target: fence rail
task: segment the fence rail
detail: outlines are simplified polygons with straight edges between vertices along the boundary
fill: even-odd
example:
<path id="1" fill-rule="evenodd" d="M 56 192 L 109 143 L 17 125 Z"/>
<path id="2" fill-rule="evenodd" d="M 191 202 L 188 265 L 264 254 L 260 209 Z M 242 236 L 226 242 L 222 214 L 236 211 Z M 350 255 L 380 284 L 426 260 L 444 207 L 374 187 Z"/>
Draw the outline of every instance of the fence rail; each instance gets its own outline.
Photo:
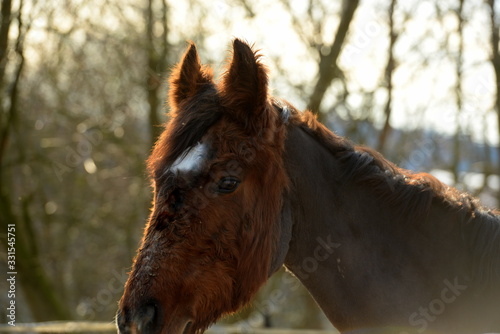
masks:
<path id="1" fill-rule="evenodd" d="M 77 322 L 55 321 L 53 322 L 31 323 L 19 323 L 14 326 L 6 325 L 0 325 L 0 333 L 116 333 L 116 326 L 110 322 Z"/>
<path id="2" fill-rule="evenodd" d="M 85 333 L 100 333 L 105 334 L 112 333 L 116 333 L 116 328 L 114 323 L 106 322 L 44 322 L 42 323 L 32 323 L 16 324 L 16 326 L 4 325 L 0 325 L 0 333 Z M 338 332 L 325 330 L 284 329 L 272 328 L 267 329 L 251 328 L 239 326 L 214 326 L 207 330 L 205 334 L 300 334 L 338 334 Z"/>

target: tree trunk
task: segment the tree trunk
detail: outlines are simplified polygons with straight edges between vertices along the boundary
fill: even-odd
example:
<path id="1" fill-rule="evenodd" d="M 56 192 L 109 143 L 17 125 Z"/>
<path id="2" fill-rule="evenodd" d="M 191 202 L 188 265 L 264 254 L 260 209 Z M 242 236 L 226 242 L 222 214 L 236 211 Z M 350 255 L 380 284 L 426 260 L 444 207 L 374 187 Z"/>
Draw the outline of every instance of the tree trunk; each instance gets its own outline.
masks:
<path id="1" fill-rule="evenodd" d="M 385 70 L 385 80 L 387 87 L 387 100 L 384 108 L 384 112 L 385 118 L 384 125 L 380 133 L 378 143 L 378 150 L 383 152 L 386 144 L 387 138 L 390 133 L 391 129 L 390 123 L 390 119 L 392 108 L 392 103 L 393 89 L 392 78 L 395 67 L 394 52 L 394 46 L 396 42 L 398 36 L 395 31 L 394 24 L 394 11 L 396 4 L 397 0 L 391 0 L 389 8 L 389 27 L 390 41 L 388 53 L 388 59 Z"/>
<path id="2" fill-rule="evenodd" d="M 16 216 L 12 209 L 13 205 L 9 197 L 2 190 L 0 194 L 0 212 L 2 212 L 1 227 L 2 231 L 7 231 L 8 224 L 14 224 L 16 229 L 15 234 L 15 266 L 8 271 L 17 272 L 16 277 L 16 294 L 19 295 L 18 284 L 19 281 L 23 294 L 35 321 L 63 320 L 67 320 L 71 319 L 71 314 L 62 301 L 56 289 L 41 264 L 32 225 L 32 221 L 28 209 L 28 202 L 26 201 L 21 205 L 22 211 L 21 217 Z"/>
<path id="3" fill-rule="evenodd" d="M 15 225 L 15 240 L 14 247 L 8 246 L 15 249 L 15 264 L 9 268 L 9 272 L 16 272 L 16 292 L 17 296 L 21 287 L 35 321 L 60 320 L 70 319 L 70 313 L 63 303 L 57 291 L 51 282 L 41 263 L 36 244 L 36 238 L 33 231 L 33 225 L 28 206 L 28 200 L 22 200 L 19 213 L 15 213 L 11 193 L 5 184 L 8 179 L 5 171 L 5 167 L 1 162 L 7 148 L 9 133 L 15 122 L 19 119 L 18 100 L 18 89 L 24 65 L 23 40 L 27 29 L 23 26 L 22 15 L 22 0 L 18 9 L 18 35 L 15 47 L 18 65 L 13 75 L 9 90 L 2 97 L 2 101 L 8 101 L 8 111 L 0 110 L 2 117 L 2 124 L 0 136 L 0 209 L 1 217 L 0 222 L 1 232 L 5 237 L 9 224 Z M 0 31 L 0 87 L 6 86 L 4 72 L 7 61 L 5 56 L 8 46 L 8 36 L 9 26 L 12 22 L 10 17 L 11 5 L 10 0 L 3 0 L 1 12 L 3 16 Z M 23 152 L 23 145 L 16 145 L 15 149 Z M 2 243 L 7 246 L 7 240 L 2 237 Z"/>
<path id="4" fill-rule="evenodd" d="M 336 75 L 337 64 L 336 63 L 339 56 L 352 19 L 360 1 L 358 0 L 344 0 L 344 6 L 342 15 L 333 44 L 332 45 L 328 54 L 324 55 L 318 50 L 320 57 L 319 69 L 318 74 L 318 78 L 311 96 L 308 103 L 308 109 L 317 114 L 319 114 L 320 106 L 326 91 L 335 77 Z"/>
<path id="5" fill-rule="evenodd" d="M 459 47 L 456 62 L 456 74 L 455 97 L 457 109 L 456 120 L 456 129 L 453 141 L 453 156 L 451 170 L 453 174 L 455 187 L 460 181 L 459 168 L 461 156 L 461 147 L 460 140 L 463 130 L 459 120 L 462 113 L 463 104 L 462 93 L 462 76 L 463 54 L 463 27 L 464 23 L 463 14 L 463 10 L 464 0 L 460 0 L 456 15 L 458 20 L 458 25 Z"/>
<path id="6" fill-rule="evenodd" d="M 153 28 L 155 23 L 153 5 L 154 0 L 148 0 L 147 12 L 146 16 L 147 50 L 148 63 L 147 66 L 147 79 L 146 86 L 148 95 L 149 113 L 149 119 L 151 138 L 151 145 L 153 145 L 160 131 L 158 127 L 160 124 L 158 114 L 159 99 L 158 96 L 158 88 L 161 84 L 158 78 L 157 72 L 158 60 L 158 55 L 155 49 L 154 40 L 155 40 Z"/>
<path id="7" fill-rule="evenodd" d="M 11 0 L 3 0 L 2 3 L 1 13 L 0 35 L 0 92 L 3 92 L 5 68 L 7 63 L 7 57 L 6 57 L 8 49 L 9 33 L 11 21 L 11 6 L 12 8 Z M 12 113 L 5 114 L 5 111 L 3 107 L 3 103 L 0 103 L 0 169 L 2 165 L 2 160 L 7 144 L 7 142 L 10 125 L 12 121 Z"/>
<path id="8" fill-rule="evenodd" d="M 149 113 L 149 121 L 151 137 L 151 147 L 162 132 L 161 121 L 159 115 L 160 106 L 162 105 L 163 97 L 159 97 L 162 84 L 161 75 L 158 73 L 166 70 L 166 60 L 169 47 L 167 36 L 168 36 L 168 20 L 167 22 L 168 6 L 166 0 L 161 1 L 162 14 L 161 17 L 161 24 L 163 31 L 160 37 L 155 36 L 154 27 L 157 20 L 155 16 L 154 4 L 155 0 L 148 0 L 146 16 L 146 25 L 148 61 L 147 78 L 148 103 L 150 108 Z"/>
<path id="9" fill-rule="evenodd" d="M 9 34 L 10 27 L 11 21 L 11 15 L 12 5 L 11 0 L 3 0 L 2 3 L 1 13 L 0 20 L 1 18 L 0 29 L 0 83 L 3 83 L 3 79 L 5 71 L 5 66 L 7 62 L 6 54 L 7 54 Z"/>
<path id="10" fill-rule="evenodd" d="M 500 64 L 499 41 L 499 31 L 500 27 L 497 23 L 495 19 L 495 0 L 488 0 L 487 2 L 490 8 L 491 39 L 491 45 L 492 49 L 491 62 L 494 70 L 495 76 L 495 86 L 496 91 L 495 102 L 495 108 L 497 113 L 498 129 L 500 134 Z M 498 157 L 496 158 L 500 159 L 500 142 L 497 147 Z M 497 194 L 497 203 L 500 203 L 500 190 Z M 498 174 L 500 174 L 500 160 L 498 163 Z"/>

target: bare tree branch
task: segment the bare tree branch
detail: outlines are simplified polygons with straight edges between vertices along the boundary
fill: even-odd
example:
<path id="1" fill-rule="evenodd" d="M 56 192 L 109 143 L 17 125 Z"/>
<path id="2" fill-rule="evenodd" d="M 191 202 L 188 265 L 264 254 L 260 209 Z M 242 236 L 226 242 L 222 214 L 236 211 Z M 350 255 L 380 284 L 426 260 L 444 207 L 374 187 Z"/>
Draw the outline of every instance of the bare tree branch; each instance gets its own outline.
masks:
<path id="1" fill-rule="evenodd" d="M 394 12 L 397 0 L 391 0 L 388 11 L 389 17 L 389 33 L 390 37 L 388 53 L 388 58 L 387 63 L 385 68 L 385 72 L 384 76 L 387 88 L 387 100 L 384 109 L 384 113 L 385 119 L 383 128 L 379 136 L 378 143 L 378 150 L 383 151 L 389 134 L 391 129 L 390 120 L 391 113 L 392 109 L 393 87 L 392 77 L 395 67 L 394 50 L 394 46 L 397 40 L 398 36 L 395 30 L 394 23 Z"/>
<path id="2" fill-rule="evenodd" d="M 309 99 L 308 108 L 313 112 L 318 113 L 322 101 L 325 93 L 333 80 L 336 76 L 336 71 L 337 67 L 336 63 L 341 51 L 342 46 L 346 37 L 349 27 L 359 3 L 359 0 L 349 0 L 344 2 L 344 6 L 341 18 L 336 34 L 335 38 L 329 52 L 326 54 L 321 53 L 321 50 L 318 50 L 320 54 L 320 59 L 318 77 L 312 94 Z"/>
<path id="3" fill-rule="evenodd" d="M 453 156 L 451 170 L 453 174 L 455 185 L 459 183 L 459 167 L 461 156 L 460 138 L 463 129 L 460 123 L 460 118 L 463 107 L 463 92 L 462 85 L 463 63 L 463 36 L 464 20 L 463 16 L 464 0 L 459 0 L 459 5 L 456 14 L 458 21 L 458 26 L 457 31 L 459 39 L 458 44 L 458 51 L 455 63 L 456 80 L 455 89 L 455 97 L 457 109 L 456 118 L 456 129 L 453 140 Z"/>
<path id="4" fill-rule="evenodd" d="M 490 9 L 490 22 L 491 34 L 490 38 L 491 44 L 491 63 L 493 67 L 495 75 L 495 86 L 496 92 L 494 105 L 497 113 L 498 126 L 498 130 L 500 133 L 500 59 L 499 44 L 500 40 L 499 31 L 500 27 L 496 20 L 495 9 L 496 0 L 487 0 L 487 4 L 489 5 Z M 497 197 L 500 203 L 500 190 L 497 195 Z M 498 153 L 500 156 L 500 144 L 498 147 Z M 500 164 L 498 167 L 500 172 Z"/>
<path id="5" fill-rule="evenodd" d="M 6 60 L 6 56 L 8 47 L 9 29 L 10 31 L 12 5 L 11 0 L 3 0 L 2 2 L 1 15 L 0 20 L 1 18 L 0 29 L 0 88 L 3 81 L 3 77 L 5 72 Z"/>
<path id="6" fill-rule="evenodd" d="M 168 10 L 168 6 L 165 0 L 161 0 L 162 16 L 162 24 L 163 30 L 161 38 L 157 38 L 153 30 L 155 24 L 157 20 L 154 14 L 154 0 L 147 0 L 146 19 L 147 48 L 148 66 L 147 81 L 148 103 L 150 107 L 149 120 L 151 135 L 151 146 L 155 142 L 161 131 L 160 123 L 159 110 L 158 110 L 161 105 L 161 101 L 159 95 L 159 90 L 161 87 L 162 81 L 158 72 L 165 70 L 165 63 L 169 46 L 167 37 L 168 31 L 167 16 Z M 158 42 L 162 45 L 157 46 Z M 157 50 L 161 50 L 160 54 Z"/>
<path id="7" fill-rule="evenodd" d="M 19 10 L 18 21 L 18 27 L 19 31 L 16 43 L 15 50 L 20 60 L 15 73 L 14 80 L 9 89 L 9 94 L 8 99 L 10 103 L 4 124 L 3 120 L 4 116 L 4 111 L 0 109 L 2 122 L 0 124 L 0 170 L 7 145 L 11 126 L 13 125 L 17 104 L 18 86 L 21 73 L 24 66 L 24 57 L 22 47 L 22 43 L 24 36 L 22 30 L 22 25 L 21 10 Z M 0 36 L 0 87 L 4 86 L 3 78 L 4 80 L 5 67 L 7 63 L 7 58 L 5 57 L 8 47 L 8 33 L 11 22 L 10 13 L 11 15 L 10 0 L 7 0 L 2 3 L 2 17 L 4 13 L 5 8 L 5 14 L 9 17 L 3 17 L 2 22 Z M 4 6 L 10 6 L 7 10 Z M 3 104 L 0 106 L 3 110 Z M 7 23 L 7 27 L 3 25 Z M 7 34 L 6 37 L 2 34 Z M 22 1 L 20 5 L 22 7 Z"/>
<path id="8" fill-rule="evenodd" d="M 26 299 L 31 311 L 37 321 L 56 319 L 70 319 L 70 312 L 64 306 L 59 295 L 51 282 L 49 277 L 41 264 L 34 232 L 32 216 L 29 209 L 33 196 L 26 196 L 21 199 L 20 215 L 16 215 L 13 210 L 13 201 L 9 193 L 5 193 L 5 188 L 0 188 L 0 212 L 5 215 L 6 220 L 1 220 L 3 227 L 9 223 L 16 225 L 17 233 L 16 251 L 17 257 L 16 268 L 19 273 L 21 284 L 24 290 Z M 18 63 L 13 80 L 9 88 L 9 106 L 7 123 L 2 129 L 0 140 L 0 166 L 2 166 L 1 159 L 4 155 L 10 130 L 19 113 L 18 104 L 18 92 L 21 75 L 25 63 L 24 48 L 23 44 L 26 34 L 30 27 L 30 23 L 26 24 L 23 21 L 23 1 L 20 1 L 17 19 L 17 25 L 18 34 L 14 50 L 18 59 Z M 16 148 L 23 157 L 25 148 L 21 145 Z M 0 177 L 4 177 L 2 169 Z"/>

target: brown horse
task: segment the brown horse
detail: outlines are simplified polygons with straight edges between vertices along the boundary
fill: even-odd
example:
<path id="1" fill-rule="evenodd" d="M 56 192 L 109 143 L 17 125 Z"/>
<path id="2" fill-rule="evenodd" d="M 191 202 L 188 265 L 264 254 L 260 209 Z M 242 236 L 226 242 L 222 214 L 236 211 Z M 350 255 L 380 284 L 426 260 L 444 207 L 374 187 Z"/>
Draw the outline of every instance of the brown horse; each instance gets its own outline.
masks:
<path id="1" fill-rule="evenodd" d="M 428 174 L 416 174 L 397 167 L 372 150 L 357 146 L 328 130 L 309 112 L 300 112 L 286 102 L 269 96 L 267 71 L 258 54 L 242 41 L 234 40 L 231 60 L 221 82 L 214 83 L 210 69 L 201 65 L 194 45 L 190 45 L 171 77 L 170 99 L 171 118 L 148 160 L 154 187 L 154 205 L 117 314 L 119 333 L 200 333 L 222 316 L 237 310 L 247 303 L 263 283 L 283 264 L 305 285 L 335 327 L 345 333 L 477 333 L 500 331 L 500 220 L 497 212 L 485 209 L 472 197 L 447 186 Z"/>

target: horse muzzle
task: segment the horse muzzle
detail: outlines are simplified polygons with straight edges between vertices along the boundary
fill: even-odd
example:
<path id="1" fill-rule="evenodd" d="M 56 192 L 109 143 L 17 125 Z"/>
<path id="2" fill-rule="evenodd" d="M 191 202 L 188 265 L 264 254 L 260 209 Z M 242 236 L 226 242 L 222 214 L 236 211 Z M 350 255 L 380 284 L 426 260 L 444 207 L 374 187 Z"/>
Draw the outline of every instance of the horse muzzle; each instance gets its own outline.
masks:
<path id="1" fill-rule="evenodd" d="M 116 318 L 116 323 L 119 334 L 189 334 L 192 322 L 191 318 L 181 317 L 174 317 L 175 319 L 167 319 L 158 303 L 150 302 L 134 310 L 126 307 L 118 311 Z"/>

